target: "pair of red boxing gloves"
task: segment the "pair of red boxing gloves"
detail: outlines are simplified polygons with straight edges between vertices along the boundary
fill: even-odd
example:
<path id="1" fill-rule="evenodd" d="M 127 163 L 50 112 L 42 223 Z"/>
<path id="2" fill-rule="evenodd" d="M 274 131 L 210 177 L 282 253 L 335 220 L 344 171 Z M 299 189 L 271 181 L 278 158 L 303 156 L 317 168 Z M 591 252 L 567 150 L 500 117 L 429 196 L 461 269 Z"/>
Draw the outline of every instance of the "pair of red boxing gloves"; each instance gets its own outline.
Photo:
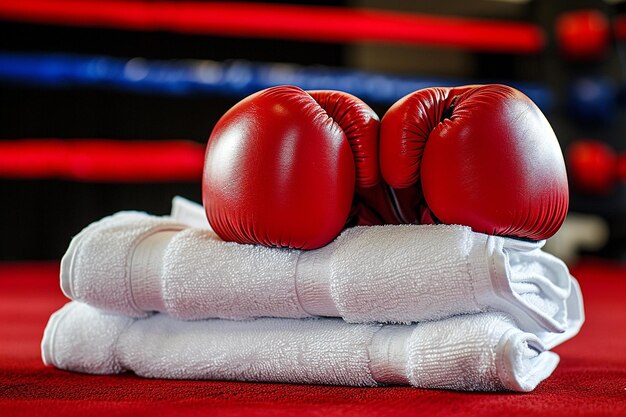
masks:
<path id="1" fill-rule="evenodd" d="M 332 241 L 344 228 L 354 225 L 436 223 L 468 225 L 476 232 L 535 240 L 547 239 L 556 232 L 564 220 L 568 207 L 568 184 L 562 152 L 551 126 L 536 105 L 518 90 L 502 85 L 483 85 L 452 88 L 429 88 L 407 95 L 392 106 L 381 120 L 369 106 L 354 96 L 338 91 L 304 91 L 291 85 L 270 88 L 251 95 L 234 106 L 216 124 L 208 142 L 203 178 L 203 202 L 211 227 L 224 240 L 269 246 L 308 249 L 319 248 Z"/>

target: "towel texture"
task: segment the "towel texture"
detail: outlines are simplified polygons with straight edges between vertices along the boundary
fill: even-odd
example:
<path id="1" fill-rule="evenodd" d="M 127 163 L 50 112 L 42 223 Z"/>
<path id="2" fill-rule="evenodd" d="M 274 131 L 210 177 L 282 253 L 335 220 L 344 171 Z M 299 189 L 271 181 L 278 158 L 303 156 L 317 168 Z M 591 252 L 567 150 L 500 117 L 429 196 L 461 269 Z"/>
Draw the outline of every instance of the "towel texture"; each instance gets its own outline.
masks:
<path id="1" fill-rule="evenodd" d="M 474 390 L 503 390 L 530 391 L 553 371 L 558 362 L 558 355 L 546 351 L 536 336 L 519 330 L 507 316 L 497 313 L 460 316 L 444 320 L 411 325 L 352 324 L 338 319 L 261 319 L 250 321 L 205 320 L 184 322 L 159 314 L 143 319 L 137 319 L 105 312 L 79 302 L 71 302 L 51 317 L 44 335 L 42 351 L 45 362 L 67 370 L 98 374 L 108 374 L 131 371 L 141 376 L 155 378 L 218 379 L 373 386 L 381 384 L 409 384 L 417 387 Z"/>
<path id="2" fill-rule="evenodd" d="M 563 262 L 541 250 L 542 242 L 527 242 L 475 233 L 463 226 L 421 225 L 358 227 L 346 230 L 331 244 L 314 251 L 283 250 L 221 241 L 210 229 L 191 228 L 168 217 L 157 217 L 134 212 L 122 212 L 90 225 L 74 238 L 62 262 L 61 278 L 63 291 L 69 297 L 109 311 L 142 318 L 151 312 L 160 312 L 185 320 L 210 318 L 243 319 L 258 317 L 301 318 L 315 316 L 341 317 L 351 323 L 406 323 L 436 320 L 460 314 L 500 311 L 512 316 L 521 329 L 538 335 L 548 348 L 574 335 L 582 323 L 583 313 L 579 288 Z"/>

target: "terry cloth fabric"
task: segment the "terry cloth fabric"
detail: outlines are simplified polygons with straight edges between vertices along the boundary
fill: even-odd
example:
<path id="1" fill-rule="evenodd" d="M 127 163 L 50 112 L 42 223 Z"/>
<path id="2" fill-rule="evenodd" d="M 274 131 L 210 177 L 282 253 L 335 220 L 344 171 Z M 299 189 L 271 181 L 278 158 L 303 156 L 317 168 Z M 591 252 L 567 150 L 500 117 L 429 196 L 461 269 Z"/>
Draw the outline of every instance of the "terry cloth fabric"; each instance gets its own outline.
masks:
<path id="1" fill-rule="evenodd" d="M 42 346 L 44 362 L 66 370 L 97 374 L 112 374 L 130 370 L 140 376 L 152 378 L 236 380 L 367 386 L 386 384 L 400 384 L 418 387 L 489 391 L 498 390 L 531 391 L 555 369 L 559 359 L 555 353 L 545 351 L 540 340 L 534 335 L 520 331 L 508 317 L 500 313 L 488 313 L 455 317 L 446 320 L 410 325 L 350 324 L 338 319 L 282 319 L 268 318 L 249 321 L 210 320 L 180 321 L 159 313 L 143 320 L 104 312 L 79 302 L 70 302 L 51 317 L 45 331 Z"/>
<path id="2" fill-rule="evenodd" d="M 579 280 L 584 295 L 586 320 L 579 335 L 554 349 L 561 359 L 554 373 L 528 394 L 454 391 L 396 386 L 361 388 L 346 386 L 194 380 L 156 379 L 138 377 L 132 373 L 109 375 L 92 375 L 65 371 L 43 364 L 40 351 L 41 337 L 51 314 L 67 302 L 58 287 L 59 261 L 22 261 L 0 262 L 0 408 L 2 417 L 67 417 L 69 408 L 75 414 L 93 417 L 107 417 L 132 413 L 134 417 L 207 416 L 255 417 L 296 415 L 300 417 L 378 417 L 382 416 L 409 417 L 424 415 L 431 417 L 513 417 L 544 416 L 558 417 L 587 416 L 626 417 L 625 387 L 626 373 L 626 308 L 623 301 L 626 290 L 626 264 L 612 260 L 589 258 L 570 267 L 572 274 Z"/>
<path id="3" fill-rule="evenodd" d="M 134 317 L 144 317 L 151 312 L 161 312 L 180 319 L 202 319 L 206 318 L 247 319 L 257 317 L 301 318 L 315 316 L 341 317 L 351 323 L 406 323 L 436 320 L 460 314 L 500 311 L 513 317 L 520 329 L 536 334 L 548 349 L 577 333 L 584 319 L 580 290 L 563 262 L 541 250 L 541 242 L 527 242 L 476 233 L 463 226 L 419 225 L 357 227 L 346 230 L 331 244 L 314 251 L 283 250 L 223 241 L 209 229 L 188 228 L 169 217 L 157 217 L 135 212 L 122 212 L 90 225 L 74 238 L 62 261 L 61 278 L 63 291 L 70 298 L 110 311 Z"/>

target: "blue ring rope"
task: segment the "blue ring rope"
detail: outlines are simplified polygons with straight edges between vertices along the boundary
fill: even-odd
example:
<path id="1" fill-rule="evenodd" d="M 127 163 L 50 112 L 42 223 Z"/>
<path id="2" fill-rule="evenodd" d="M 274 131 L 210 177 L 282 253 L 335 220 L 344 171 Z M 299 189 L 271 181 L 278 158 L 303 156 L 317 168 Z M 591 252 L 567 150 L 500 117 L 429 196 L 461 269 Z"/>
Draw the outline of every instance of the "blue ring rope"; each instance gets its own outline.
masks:
<path id="1" fill-rule="evenodd" d="M 0 53 L 0 82 L 16 82 L 32 85 L 55 87 L 102 87 L 144 93 L 183 96 L 198 94 L 216 94 L 241 97 L 272 86 L 290 84 L 306 90 L 327 89 L 346 91 L 370 103 L 390 104 L 407 94 L 423 88 L 435 86 L 455 86 L 469 84 L 501 83 L 510 85 L 522 91 L 546 113 L 551 110 L 553 101 L 552 92 L 540 84 L 502 80 L 468 80 L 437 78 L 404 77 L 378 73 L 327 67 L 308 67 L 291 64 L 259 63 L 238 60 L 223 62 L 200 60 L 180 60 L 162 61 L 139 58 L 125 59 L 110 57 L 61 54 Z"/>

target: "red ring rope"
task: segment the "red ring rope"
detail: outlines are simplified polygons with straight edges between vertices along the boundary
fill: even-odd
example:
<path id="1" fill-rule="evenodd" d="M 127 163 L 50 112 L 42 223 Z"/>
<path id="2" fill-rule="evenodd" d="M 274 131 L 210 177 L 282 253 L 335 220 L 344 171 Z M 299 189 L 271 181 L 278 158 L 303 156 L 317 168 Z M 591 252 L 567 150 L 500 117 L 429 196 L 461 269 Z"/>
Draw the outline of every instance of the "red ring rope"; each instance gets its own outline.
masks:
<path id="1" fill-rule="evenodd" d="M 544 33 L 535 25 L 515 22 L 476 20 L 361 9 L 313 6 L 279 5 L 251 3 L 213 3 L 161 1 L 157 2 L 85 0 L 15 0 L 0 2 L 0 18 L 30 22 L 82 26 L 90 26 L 138 30 L 164 30 L 176 32 L 230 36 L 292 39 L 331 42 L 347 42 L 366 41 L 430 45 L 461 48 L 480 51 L 518 53 L 538 53 L 544 48 Z"/>
<path id="2" fill-rule="evenodd" d="M 141 182 L 200 181 L 203 167 L 205 146 L 195 142 L 180 140 L 154 141 L 130 141 L 99 139 L 64 140 L 60 139 L 20 139 L 0 141 L 0 178 L 37 179 L 57 178 L 82 181 L 111 182 Z"/>

